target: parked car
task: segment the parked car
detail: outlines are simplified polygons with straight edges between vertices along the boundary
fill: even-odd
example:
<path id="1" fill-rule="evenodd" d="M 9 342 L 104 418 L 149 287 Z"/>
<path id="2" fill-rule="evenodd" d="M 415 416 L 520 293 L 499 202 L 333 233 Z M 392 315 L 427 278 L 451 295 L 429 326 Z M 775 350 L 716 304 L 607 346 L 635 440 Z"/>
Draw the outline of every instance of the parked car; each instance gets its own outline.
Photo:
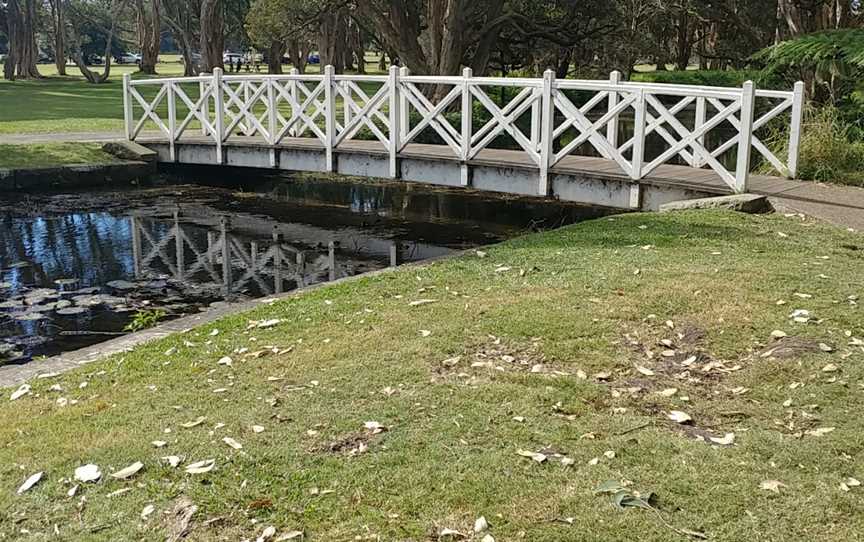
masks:
<path id="1" fill-rule="evenodd" d="M 228 64 L 234 65 L 239 60 L 243 59 L 243 54 L 227 52 L 223 54 L 223 63 L 227 65 Z"/>
<path id="2" fill-rule="evenodd" d="M 307 61 L 310 64 L 320 64 L 320 56 L 317 54 L 313 53 L 308 56 Z"/>
<path id="3" fill-rule="evenodd" d="M 124 53 L 117 56 L 116 60 L 118 64 L 139 64 L 141 60 L 141 54 Z"/>

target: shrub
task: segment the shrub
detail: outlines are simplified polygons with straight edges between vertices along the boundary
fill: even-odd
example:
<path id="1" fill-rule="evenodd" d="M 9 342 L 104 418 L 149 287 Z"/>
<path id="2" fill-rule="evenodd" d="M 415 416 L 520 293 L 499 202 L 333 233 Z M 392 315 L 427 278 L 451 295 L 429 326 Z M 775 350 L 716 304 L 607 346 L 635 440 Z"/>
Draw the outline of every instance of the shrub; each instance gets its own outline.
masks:
<path id="1" fill-rule="evenodd" d="M 857 128 L 845 119 L 842 111 L 834 107 L 825 106 L 820 108 L 811 108 L 806 111 L 799 149 L 799 159 L 798 178 L 805 180 L 864 186 L 864 142 L 856 135 L 860 135 Z M 778 156 L 784 156 L 788 151 L 787 134 L 779 134 L 770 140 L 778 151 Z"/>

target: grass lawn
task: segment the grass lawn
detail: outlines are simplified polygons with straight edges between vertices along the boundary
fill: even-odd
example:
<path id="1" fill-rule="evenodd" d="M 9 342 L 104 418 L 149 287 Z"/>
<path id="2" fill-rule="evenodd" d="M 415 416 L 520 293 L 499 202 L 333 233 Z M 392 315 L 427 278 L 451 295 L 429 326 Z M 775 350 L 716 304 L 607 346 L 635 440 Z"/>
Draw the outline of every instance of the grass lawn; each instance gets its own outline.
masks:
<path id="1" fill-rule="evenodd" d="M 32 382 L 31 394 L 0 404 L 0 531 L 7 540 L 43 540 L 57 529 L 64 540 L 164 540 L 170 529 L 182 527 L 183 504 L 194 503 L 187 540 L 252 540 L 271 524 L 281 535 L 299 529 L 310 540 L 436 540 L 444 528 L 469 533 L 477 517 L 485 516 L 496 541 L 685 540 L 684 529 L 703 533 L 711 540 L 855 540 L 864 530 L 864 490 L 848 478 L 864 479 L 864 350 L 864 318 L 855 297 L 864 294 L 864 251 L 859 237 L 799 218 L 703 212 L 620 216 L 521 238 L 461 257 L 321 288 L 85 367 L 73 373 Z M 655 510 L 619 509 L 592 490 L 610 479 L 657 497 Z M 74 469 L 89 462 L 101 467 L 102 481 L 83 485 L 69 498 Z M 139 460 L 145 467 L 126 481 L 108 475 Z M 212 458 L 216 467 L 203 474 L 186 474 L 186 465 Z M 15 489 L 38 470 L 46 472 L 42 481 L 20 496 Z M 666 417 L 671 410 L 687 412 L 693 423 L 679 424 Z M 248 326 L 264 319 L 282 319 L 275 327 Z M 167 455 L 183 460 L 175 469 L 159 459 Z M 545 454 L 542 464 L 518 452 Z M 216 362 L 230 355 L 231 366 Z"/>
<path id="2" fill-rule="evenodd" d="M 0 168 L 18 168 L 45 167 L 74 164 L 102 164 L 118 162 L 117 158 L 110 154 L 103 151 L 100 144 L 80 143 L 52 143 L 50 144 L 0 145 Z"/>
<path id="3" fill-rule="evenodd" d="M 0 135 L 32 133 L 108 131 L 123 132 L 122 74 L 131 72 L 135 78 L 144 77 L 136 74 L 137 67 L 129 65 L 112 65 L 110 78 L 106 83 L 98 85 L 88 84 L 74 66 L 69 65 L 66 77 L 57 76 L 55 65 L 39 65 L 40 72 L 46 79 L 34 81 L 19 81 L 11 82 L 0 79 Z M 160 77 L 178 77 L 183 75 L 183 67 L 176 55 L 162 55 L 157 70 Z M 377 69 L 377 58 L 371 55 L 367 59 L 367 69 L 373 74 Z M 320 65 L 309 65 L 306 72 L 312 74 L 319 72 Z"/>

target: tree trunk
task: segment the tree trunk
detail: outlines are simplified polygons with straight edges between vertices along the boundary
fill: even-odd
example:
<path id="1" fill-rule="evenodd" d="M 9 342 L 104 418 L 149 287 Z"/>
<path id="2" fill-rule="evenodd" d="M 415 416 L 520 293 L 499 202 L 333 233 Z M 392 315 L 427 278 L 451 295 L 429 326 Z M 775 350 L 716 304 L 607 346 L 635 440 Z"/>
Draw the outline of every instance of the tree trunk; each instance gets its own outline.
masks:
<path id="1" fill-rule="evenodd" d="M 187 32 L 179 32 L 179 39 L 177 39 L 177 33 L 175 33 L 175 40 L 177 42 L 182 54 L 184 63 L 184 76 L 188 77 L 197 75 L 197 66 L 193 54 L 193 46 L 194 36 Z"/>
<path id="2" fill-rule="evenodd" d="M 311 48 L 311 43 L 303 39 L 292 39 L 287 44 L 287 53 L 289 60 L 293 67 L 297 69 L 300 74 L 305 73 L 308 58 Z"/>
<path id="3" fill-rule="evenodd" d="M 7 11 L 7 33 L 9 52 L 4 68 L 4 77 L 8 80 L 42 78 L 37 69 L 38 51 L 36 40 L 35 29 L 37 21 L 35 0 L 24 0 L 23 4 L 18 0 L 8 0 L 6 5 Z"/>
<path id="4" fill-rule="evenodd" d="M 220 0 L 203 0 L 201 4 L 201 14 L 200 18 L 201 30 L 201 70 L 210 73 L 217 67 L 224 69 L 223 59 L 224 45 L 224 34 L 223 30 L 224 22 L 222 10 L 222 4 Z"/>
<path id="5" fill-rule="evenodd" d="M 319 49 L 320 62 L 322 66 L 332 65 L 337 73 L 343 73 L 345 66 L 344 57 L 346 26 L 347 26 L 344 14 L 341 9 L 334 11 L 330 11 L 322 15 L 320 20 Z"/>
<path id="6" fill-rule="evenodd" d="M 160 0 L 149 0 L 149 3 L 144 0 L 135 0 L 135 4 L 137 16 L 138 42 L 141 58 L 139 69 L 144 74 L 156 74 L 156 66 L 160 49 L 161 39 L 160 28 L 161 24 L 160 9 Z"/>
<path id="7" fill-rule="evenodd" d="M 274 40 L 268 49 L 268 73 L 273 74 L 283 74 L 282 65 L 282 58 L 285 53 L 286 45 L 283 41 Z"/>
<path id="8" fill-rule="evenodd" d="M 677 69 L 683 71 L 687 69 L 692 55 L 693 36 L 692 27 L 690 23 L 690 17 L 686 10 L 681 10 L 678 17 L 677 34 L 676 61 Z"/>
<path id="9" fill-rule="evenodd" d="M 20 43 L 21 23 L 21 17 L 18 5 L 17 0 L 8 0 L 6 18 L 7 27 L 6 31 L 8 40 L 8 53 L 4 65 L 4 79 L 12 81 L 16 80 L 16 76 L 18 61 L 18 48 L 17 44 Z"/>
<path id="10" fill-rule="evenodd" d="M 50 4 L 52 12 L 52 21 L 54 36 L 54 46 L 55 64 L 59 75 L 66 76 L 66 63 L 67 59 L 65 43 L 65 17 L 63 0 L 51 0 Z"/>

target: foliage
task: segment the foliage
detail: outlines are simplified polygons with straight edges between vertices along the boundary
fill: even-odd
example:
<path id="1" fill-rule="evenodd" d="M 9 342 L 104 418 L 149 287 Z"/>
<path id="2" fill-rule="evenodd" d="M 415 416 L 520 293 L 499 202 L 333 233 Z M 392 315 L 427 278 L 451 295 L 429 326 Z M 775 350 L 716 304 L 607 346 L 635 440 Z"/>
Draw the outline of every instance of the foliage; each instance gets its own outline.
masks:
<path id="1" fill-rule="evenodd" d="M 807 112 L 799 152 L 799 177 L 808 180 L 855 185 L 864 187 L 864 143 L 860 129 L 843 120 L 842 113 L 839 109 L 829 106 L 819 108 L 812 108 Z"/>
<path id="2" fill-rule="evenodd" d="M 767 73 L 788 81 L 803 79 L 808 83 L 811 98 L 821 102 L 829 101 L 837 104 L 854 89 L 864 70 L 864 28 L 852 28 L 820 32 L 804 35 L 795 39 L 781 42 L 758 52 L 752 57 L 753 61 L 763 64 Z"/>
<path id="3" fill-rule="evenodd" d="M 747 80 L 757 80 L 762 78 L 761 72 L 749 70 L 681 70 L 677 71 L 634 72 L 630 80 L 649 83 L 661 83 L 708 86 L 727 87 L 739 87 Z M 761 88 L 766 88 L 765 84 L 760 84 Z"/>
<path id="4" fill-rule="evenodd" d="M 135 332 L 155 326 L 158 322 L 164 318 L 168 314 L 162 309 L 140 309 L 135 314 L 132 319 L 124 328 L 125 331 Z"/>

